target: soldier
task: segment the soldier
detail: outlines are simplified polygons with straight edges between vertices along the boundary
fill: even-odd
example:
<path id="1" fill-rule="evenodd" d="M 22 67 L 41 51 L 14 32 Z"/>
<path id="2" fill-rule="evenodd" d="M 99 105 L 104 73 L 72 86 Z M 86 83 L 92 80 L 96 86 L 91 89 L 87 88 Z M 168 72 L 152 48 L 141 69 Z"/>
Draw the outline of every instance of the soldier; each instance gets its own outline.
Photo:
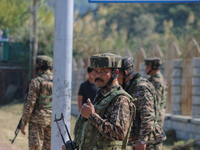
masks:
<path id="1" fill-rule="evenodd" d="M 38 55 L 36 59 L 37 66 L 36 71 L 37 69 L 37 76 L 32 79 L 30 83 L 27 98 L 24 104 L 23 110 L 22 121 L 21 133 L 25 135 L 25 127 L 28 122 L 29 124 L 29 130 L 28 128 L 29 134 L 29 149 L 32 150 L 44 150 L 50 150 L 51 134 L 51 127 L 52 105 L 52 99 L 53 75 L 50 69 L 52 65 L 52 60 L 50 57 L 42 55 Z"/>
<path id="2" fill-rule="evenodd" d="M 165 116 L 166 102 L 167 88 L 167 84 L 162 74 L 161 73 L 159 68 L 162 64 L 162 62 L 161 58 L 155 57 L 154 58 L 150 58 L 146 59 L 145 60 L 146 69 L 145 70 L 148 75 L 150 75 L 150 78 L 148 79 L 154 86 L 156 90 L 157 99 L 158 111 L 158 124 L 162 127 L 163 127 L 164 117 Z"/>
<path id="3" fill-rule="evenodd" d="M 127 92 L 135 99 L 134 103 L 136 107 L 136 116 L 134 121 L 133 122 L 128 144 L 132 146 L 132 149 L 139 150 L 154 150 L 161 149 L 161 147 L 160 143 L 166 139 L 166 137 L 160 126 L 157 124 L 156 113 L 156 104 L 155 89 L 151 83 L 146 79 L 141 77 L 142 76 L 138 73 L 134 73 L 134 68 L 133 61 L 131 57 L 124 57 L 122 60 L 122 66 L 119 72 L 118 80 L 119 82 L 125 90 Z"/>
<path id="4" fill-rule="evenodd" d="M 132 121 L 135 111 L 131 96 L 124 91 L 118 83 L 117 78 L 119 71 L 120 70 L 116 69 L 121 67 L 121 56 L 109 53 L 102 54 L 98 54 L 91 56 L 90 61 L 90 67 L 94 69 L 95 83 L 100 89 L 93 103 L 88 99 L 86 104 L 83 105 L 80 114 L 88 120 L 83 119 L 79 116 L 75 125 L 74 131 L 75 137 L 74 144 L 77 149 L 85 150 L 116 149 L 122 149 L 126 147 L 128 136 L 129 130 L 131 126 L 130 124 Z M 62 149 L 64 150 L 66 149 L 63 144 Z"/>

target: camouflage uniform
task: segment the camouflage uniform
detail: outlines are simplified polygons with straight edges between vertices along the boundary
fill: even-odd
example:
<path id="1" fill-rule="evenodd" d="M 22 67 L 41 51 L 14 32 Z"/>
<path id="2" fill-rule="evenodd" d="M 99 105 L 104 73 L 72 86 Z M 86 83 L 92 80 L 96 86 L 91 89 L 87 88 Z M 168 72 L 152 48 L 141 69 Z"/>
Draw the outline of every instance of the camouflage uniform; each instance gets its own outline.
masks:
<path id="1" fill-rule="evenodd" d="M 25 104 L 24 102 L 22 121 L 22 126 L 26 126 L 27 123 L 29 123 L 29 149 L 32 150 L 41 150 L 41 148 L 44 150 L 50 150 L 51 134 L 51 121 L 52 109 L 51 105 L 52 99 L 52 89 L 53 85 L 52 80 L 53 80 L 53 76 L 52 72 L 48 69 L 45 71 L 42 72 L 44 73 L 39 74 L 31 80 L 27 97 Z M 37 64 L 43 64 L 48 65 L 46 63 L 52 62 L 52 61 L 49 57 L 45 56 L 38 56 L 37 59 L 38 60 Z"/>
<path id="2" fill-rule="evenodd" d="M 164 78 L 162 74 L 160 73 L 159 68 L 162 64 L 162 62 L 161 58 L 157 57 L 150 57 L 152 58 L 145 59 L 145 65 L 147 65 L 151 66 L 151 70 L 146 74 L 150 74 L 152 76 L 149 79 L 149 80 L 154 86 L 156 90 L 157 101 L 158 119 L 158 123 L 162 128 L 163 126 L 164 119 L 165 113 L 166 103 L 167 87 L 167 83 Z M 153 70 L 157 70 L 156 73 L 151 74 L 149 73 Z"/>
<path id="3" fill-rule="evenodd" d="M 143 144 L 146 144 L 146 150 L 159 149 L 160 145 L 159 144 L 166 139 L 166 138 L 165 134 L 161 128 L 157 123 L 156 104 L 156 100 L 155 89 L 151 83 L 147 79 L 140 77 L 142 76 L 138 73 L 132 73 L 131 75 L 130 73 L 131 78 L 129 80 L 124 86 L 125 91 L 129 93 L 134 99 L 137 99 L 134 103 L 136 107 L 136 116 L 134 121 L 133 122 L 128 145 L 131 145 L 134 149 L 136 145 L 137 141 L 139 141 Z M 128 63 L 123 63 L 125 59 L 122 60 L 122 66 L 123 68 L 123 64 L 126 64 L 125 69 L 131 69 L 128 67 L 133 67 L 133 63 L 132 59 L 129 58 Z M 133 72 L 133 69 L 130 70 L 128 71 Z"/>
<path id="4" fill-rule="evenodd" d="M 136 118 L 133 122 L 132 130 L 131 131 L 129 141 L 133 145 L 134 143 L 135 145 L 138 140 L 141 141 L 145 141 L 146 144 L 147 142 L 147 148 L 149 144 L 150 145 L 161 142 L 162 141 L 166 138 L 162 130 L 156 121 L 156 114 L 154 109 L 155 105 L 155 90 L 153 86 L 148 80 L 141 77 L 139 73 L 136 73 L 130 80 L 127 84 L 125 88 L 125 89 L 133 98 L 137 98 L 137 99 L 134 103 L 136 107 Z M 156 136 L 153 135 L 155 134 Z"/>
<path id="5" fill-rule="evenodd" d="M 74 130 L 75 138 L 75 143 L 77 148 L 85 150 L 101 150 L 122 149 L 123 146 L 127 144 L 127 139 L 129 131 L 131 126 L 130 124 L 133 117 L 133 114 L 135 110 L 133 105 L 131 96 L 124 91 L 121 87 L 117 81 L 109 86 L 100 90 L 97 97 L 95 98 L 94 103 L 95 113 L 92 113 L 87 121 L 81 119 L 81 116 L 78 117 Z M 98 60 L 97 61 L 98 57 L 90 60 L 91 63 L 96 63 L 102 65 L 99 67 L 103 68 L 103 62 L 107 62 L 107 65 L 105 65 L 108 69 L 109 65 L 116 65 L 114 62 L 117 60 L 112 56 L 102 62 L 101 60 Z M 100 57 L 104 57 L 101 54 Z M 93 65 L 90 66 L 94 67 Z"/>
<path id="6" fill-rule="evenodd" d="M 156 90 L 157 99 L 158 109 L 158 123 L 162 128 L 163 126 L 164 118 L 165 114 L 166 102 L 167 88 L 167 84 L 163 76 L 160 72 L 160 71 L 150 77 L 149 80 L 154 86 Z"/>

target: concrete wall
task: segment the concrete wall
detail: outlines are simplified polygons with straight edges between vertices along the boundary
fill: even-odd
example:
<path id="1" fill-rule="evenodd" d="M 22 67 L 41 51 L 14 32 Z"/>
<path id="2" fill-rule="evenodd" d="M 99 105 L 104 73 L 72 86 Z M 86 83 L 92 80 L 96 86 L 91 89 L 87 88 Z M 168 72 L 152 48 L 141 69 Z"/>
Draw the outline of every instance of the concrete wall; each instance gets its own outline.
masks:
<path id="1" fill-rule="evenodd" d="M 193 71 L 192 86 L 192 116 L 195 118 L 200 118 L 200 58 L 194 58 L 193 61 L 192 65 L 193 67 Z"/>
<path id="2" fill-rule="evenodd" d="M 181 77 L 182 71 L 181 73 L 182 65 L 181 60 L 175 60 L 174 63 L 173 75 L 172 84 L 172 113 L 170 114 L 166 114 L 165 116 L 164 127 L 163 127 L 165 132 L 166 131 L 170 129 L 175 129 L 177 138 L 185 140 L 194 139 L 200 139 L 200 128 L 199 130 L 200 124 L 200 58 L 195 58 L 193 59 L 192 68 L 193 72 L 192 83 L 192 116 L 187 116 L 181 115 L 181 92 L 182 82 Z"/>
<path id="3" fill-rule="evenodd" d="M 175 115 L 180 115 L 181 113 L 181 99 L 182 83 L 182 60 L 175 60 L 174 62 L 172 74 L 172 87 L 171 91 L 172 95 L 171 93 L 172 105 L 172 114 Z"/>

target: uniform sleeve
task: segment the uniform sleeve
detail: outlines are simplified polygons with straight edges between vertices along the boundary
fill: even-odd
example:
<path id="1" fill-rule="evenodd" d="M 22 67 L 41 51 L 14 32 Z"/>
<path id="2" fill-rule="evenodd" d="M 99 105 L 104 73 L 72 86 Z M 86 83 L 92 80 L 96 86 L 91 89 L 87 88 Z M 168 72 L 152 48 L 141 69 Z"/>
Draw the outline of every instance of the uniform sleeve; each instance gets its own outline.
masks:
<path id="1" fill-rule="evenodd" d="M 123 97 L 119 97 L 112 101 L 112 102 L 107 109 L 104 115 L 104 118 L 102 118 L 96 113 L 91 114 L 89 118 L 89 120 L 92 124 L 98 128 L 99 132 L 105 137 L 112 140 L 123 140 L 125 137 L 129 128 L 133 112 L 133 107 L 127 99 L 128 98 Z"/>
<path id="2" fill-rule="evenodd" d="M 38 98 L 38 91 L 37 86 L 39 85 L 36 85 L 36 81 L 32 80 L 29 86 L 29 88 L 28 95 L 23 107 L 22 123 L 22 124 L 24 127 L 27 123 L 28 122 L 30 121 L 30 117 L 32 113 L 35 106 L 36 101 Z"/>
<path id="3" fill-rule="evenodd" d="M 155 116 L 154 107 L 154 99 L 151 92 L 150 91 L 146 86 L 142 86 L 137 87 L 138 91 L 138 95 L 139 99 L 138 102 L 140 112 L 141 126 L 139 133 L 138 141 L 139 140 L 144 141 L 148 141 L 148 138 L 151 133 L 153 129 L 154 120 Z"/>

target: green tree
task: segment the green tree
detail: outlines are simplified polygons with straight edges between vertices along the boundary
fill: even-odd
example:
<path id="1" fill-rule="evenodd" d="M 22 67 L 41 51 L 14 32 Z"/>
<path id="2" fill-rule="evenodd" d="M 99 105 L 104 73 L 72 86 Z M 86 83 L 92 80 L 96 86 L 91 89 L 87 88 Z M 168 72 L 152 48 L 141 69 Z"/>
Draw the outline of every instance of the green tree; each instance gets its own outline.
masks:
<path id="1" fill-rule="evenodd" d="M 12 33 L 16 32 L 24 23 L 28 17 L 29 7 L 28 1 L 27 3 L 26 0 L 1 0 L 0 9 L 0 27 L 5 33 L 5 31 L 7 27 L 9 28 L 9 32 Z"/>

